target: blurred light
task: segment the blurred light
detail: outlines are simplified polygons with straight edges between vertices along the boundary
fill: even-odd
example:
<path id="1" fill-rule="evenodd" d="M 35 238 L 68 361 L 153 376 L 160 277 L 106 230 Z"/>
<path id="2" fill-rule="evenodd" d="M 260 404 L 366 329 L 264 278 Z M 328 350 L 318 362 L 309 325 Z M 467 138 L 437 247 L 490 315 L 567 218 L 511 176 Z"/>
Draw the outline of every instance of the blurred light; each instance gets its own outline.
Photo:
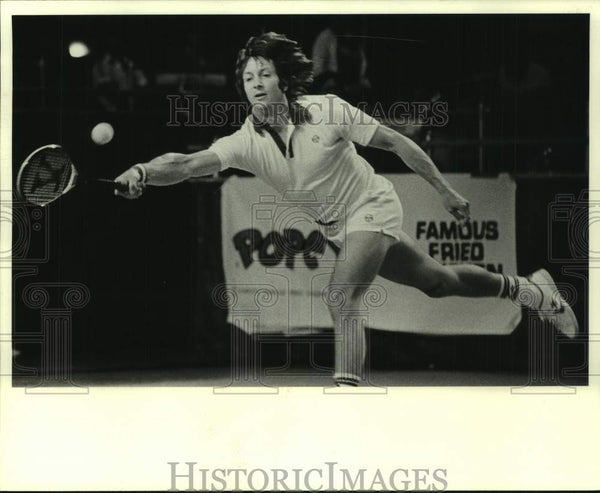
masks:
<path id="1" fill-rule="evenodd" d="M 89 50 L 88 46 L 84 43 L 80 41 L 73 41 L 69 46 L 69 54 L 74 58 L 80 58 L 85 56 L 89 54 Z"/>

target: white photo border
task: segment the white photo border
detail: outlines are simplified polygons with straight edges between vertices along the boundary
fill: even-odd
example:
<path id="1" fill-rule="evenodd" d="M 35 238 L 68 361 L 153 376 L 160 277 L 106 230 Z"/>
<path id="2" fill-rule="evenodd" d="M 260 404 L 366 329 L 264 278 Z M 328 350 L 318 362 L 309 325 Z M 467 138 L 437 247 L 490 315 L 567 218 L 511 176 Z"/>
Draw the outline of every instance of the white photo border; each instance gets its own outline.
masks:
<path id="1" fill-rule="evenodd" d="M 27 395 L 22 388 L 12 388 L 11 377 L 0 377 L 0 490 L 167 490 L 170 486 L 170 462 L 196 462 L 199 468 L 254 468 L 311 469 L 332 460 L 350 469 L 446 468 L 449 490 L 543 489 L 554 490 L 600 489 L 597 465 L 600 454 L 600 325 L 594 304 L 590 302 L 590 382 L 571 395 L 512 395 L 508 387 L 466 387 L 390 388 L 385 395 L 324 395 L 321 388 L 281 388 L 277 395 L 215 395 L 211 388 L 93 388 L 85 395 Z M 11 161 L 12 15 L 218 14 L 391 13 L 590 13 L 590 136 L 600 135 L 600 7 L 593 2 L 515 1 L 488 1 L 339 2 L 153 1 L 142 2 L 96 1 L 45 1 L 1 2 L 1 152 L 0 189 L 9 189 L 13 182 Z M 0 268 L 0 327 L 0 375 L 10 375 L 12 359 L 10 342 L 11 312 L 11 268 Z M 590 190 L 599 190 L 600 141 L 590 138 Z M 11 225 L 3 220 L 0 233 L 3 251 L 10 249 Z M 600 275 L 590 267 L 590 293 L 600 293 Z M 590 232 L 592 250 L 598 251 L 599 232 L 597 227 Z"/>

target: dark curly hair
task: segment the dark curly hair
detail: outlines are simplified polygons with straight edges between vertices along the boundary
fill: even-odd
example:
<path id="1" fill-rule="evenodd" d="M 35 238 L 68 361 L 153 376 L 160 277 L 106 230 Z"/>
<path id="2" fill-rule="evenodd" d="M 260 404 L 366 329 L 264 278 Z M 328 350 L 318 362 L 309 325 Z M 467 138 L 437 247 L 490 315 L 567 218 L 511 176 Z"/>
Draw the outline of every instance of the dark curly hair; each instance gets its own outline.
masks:
<path id="1" fill-rule="evenodd" d="M 244 88 L 243 79 L 243 72 L 249 59 L 256 57 L 261 57 L 272 61 L 278 76 L 280 89 L 285 93 L 289 103 L 291 116 L 293 123 L 304 123 L 310 121 L 310 115 L 308 111 L 297 103 L 298 97 L 307 93 L 313 81 L 312 63 L 303 52 L 296 41 L 290 40 L 284 35 L 273 32 L 268 32 L 249 39 L 244 48 L 239 51 L 236 63 L 235 77 L 236 81 L 236 89 L 241 97 L 247 99 Z"/>

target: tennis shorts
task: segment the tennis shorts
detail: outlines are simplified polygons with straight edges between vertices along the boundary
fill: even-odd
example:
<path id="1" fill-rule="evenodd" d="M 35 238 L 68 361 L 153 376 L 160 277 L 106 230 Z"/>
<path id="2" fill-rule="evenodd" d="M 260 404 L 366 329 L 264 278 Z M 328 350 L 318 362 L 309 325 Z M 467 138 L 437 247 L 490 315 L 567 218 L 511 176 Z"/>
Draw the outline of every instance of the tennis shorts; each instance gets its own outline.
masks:
<path id="1" fill-rule="evenodd" d="M 380 232 L 399 240 L 401 235 L 403 220 L 403 209 L 400 201 L 391 182 L 380 175 L 375 175 L 368 189 L 361 195 L 356 206 L 352 207 L 349 212 L 334 225 L 324 227 L 325 236 L 339 246 L 343 244 L 348 234 L 360 231 Z"/>

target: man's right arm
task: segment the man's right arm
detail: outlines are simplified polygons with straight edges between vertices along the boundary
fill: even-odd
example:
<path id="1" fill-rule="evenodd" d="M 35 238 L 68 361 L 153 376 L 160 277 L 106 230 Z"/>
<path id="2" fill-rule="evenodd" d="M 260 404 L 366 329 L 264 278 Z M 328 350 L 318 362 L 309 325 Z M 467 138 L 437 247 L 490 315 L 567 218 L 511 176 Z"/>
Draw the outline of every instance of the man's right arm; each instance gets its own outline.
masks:
<path id="1" fill-rule="evenodd" d="M 221 163 L 217 154 L 209 150 L 203 150 L 196 153 L 190 154 L 168 153 L 157 157 L 146 163 L 136 164 L 115 179 L 115 182 L 128 185 L 128 192 L 115 191 L 116 194 L 128 198 L 137 198 L 141 195 L 146 184 L 157 186 L 166 186 L 182 182 L 190 178 L 211 175 L 221 170 Z"/>

